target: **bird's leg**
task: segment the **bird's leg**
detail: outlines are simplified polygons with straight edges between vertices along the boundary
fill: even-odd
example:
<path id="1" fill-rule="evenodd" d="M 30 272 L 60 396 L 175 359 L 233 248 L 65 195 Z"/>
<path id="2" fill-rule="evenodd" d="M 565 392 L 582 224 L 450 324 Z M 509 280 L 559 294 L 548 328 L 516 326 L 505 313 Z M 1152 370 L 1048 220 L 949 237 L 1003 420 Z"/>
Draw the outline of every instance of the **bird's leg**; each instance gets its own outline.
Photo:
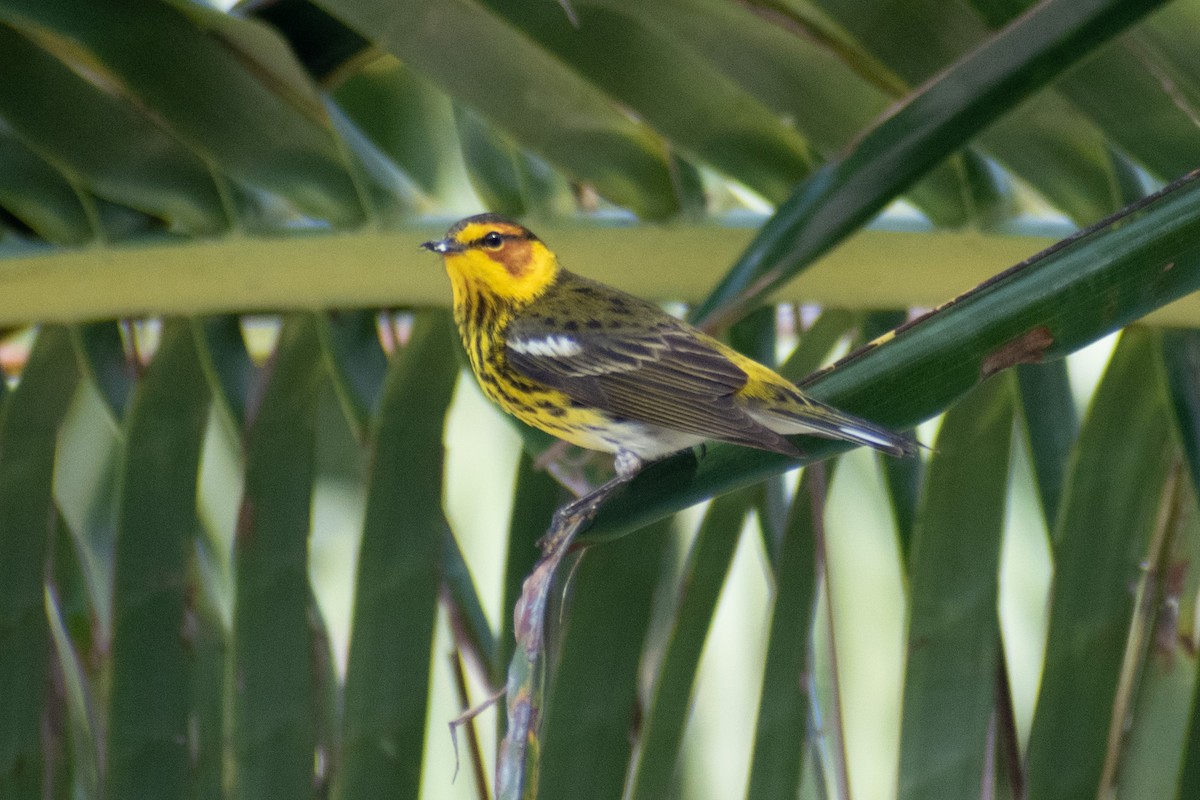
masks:
<path id="1" fill-rule="evenodd" d="M 613 463 L 617 473 L 614 477 L 597 488 L 560 508 L 555 514 L 547 534 L 538 542 L 544 557 L 551 555 L 561 547 L 568 546 L 575 533 L 595 516 L 602 504 L 615 492 L 631 480 L 643 467 L 643 461 L 629 450 L 619 450 Z"/>

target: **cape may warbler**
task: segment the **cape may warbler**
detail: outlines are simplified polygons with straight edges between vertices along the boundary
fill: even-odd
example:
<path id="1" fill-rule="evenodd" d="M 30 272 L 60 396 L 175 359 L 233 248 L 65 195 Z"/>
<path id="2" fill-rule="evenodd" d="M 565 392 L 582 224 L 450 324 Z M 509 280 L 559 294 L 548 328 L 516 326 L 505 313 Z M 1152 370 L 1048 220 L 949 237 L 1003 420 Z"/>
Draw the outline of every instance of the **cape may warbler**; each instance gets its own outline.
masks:
<path id="1" fill-rule="evenodd" d="M 917 446 L 913 441 L 809 398 L 786 379 L 648 302 L 562 269 L 552 251 L 528 229 L 498 214 L 481 214 L 457 222 L 442 240 L 423 243 L 424 248 L 442 255 L 452 284 L 455 319 L 474 372 L 485 394 L 522 421 L 581 447 L 616 453 L 617 475 L 628 478 L 645 463 L 712 439 L 795 456 L 802 454 L 785 435 L 807 434 L 853 442 L 899 456 L 913 454 Z"/>

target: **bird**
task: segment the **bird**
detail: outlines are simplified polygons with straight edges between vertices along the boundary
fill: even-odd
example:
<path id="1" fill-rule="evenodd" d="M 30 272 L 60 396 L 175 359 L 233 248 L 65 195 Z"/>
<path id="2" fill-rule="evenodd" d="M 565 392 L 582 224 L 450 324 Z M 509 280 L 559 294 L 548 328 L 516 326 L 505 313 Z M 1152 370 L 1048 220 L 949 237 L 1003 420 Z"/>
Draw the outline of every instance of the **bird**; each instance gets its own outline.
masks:
<path id="1" fill-rule="evenodd" d="M 514 417 L 573 445 L 614 454 L 615 481 L 626 482 L 646 464 L 712 440 L 798 457 L 804 454 L 787 436 L 802 434 L 847 441 L 899 457 L 914 455 L 920 446 L 913 440 L 812 398 L 787 379 L 650 302 L 563 268 L 554 252 L 528 228 L 503 215 L 487 213 L 461 219 L 439 240 L 424 242 L 421 247 L 442 257 L 453 295 L 453 315 L 471 367 L 484 394 Z"/>

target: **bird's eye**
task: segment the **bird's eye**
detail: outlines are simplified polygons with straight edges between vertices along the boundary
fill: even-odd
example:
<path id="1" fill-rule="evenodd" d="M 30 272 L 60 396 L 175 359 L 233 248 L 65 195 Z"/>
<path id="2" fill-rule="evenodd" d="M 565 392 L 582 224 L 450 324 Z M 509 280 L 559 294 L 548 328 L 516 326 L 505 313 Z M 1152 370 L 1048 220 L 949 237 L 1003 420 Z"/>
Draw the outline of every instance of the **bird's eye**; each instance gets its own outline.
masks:
<path id="1" fill-rule="evenodd" d="M 495 231 L 487 233 L 482 239 L 482 242 L 484 246 L 490 249 L 499 249 L 503 243 L 503 238 L 501 234 Z"/>

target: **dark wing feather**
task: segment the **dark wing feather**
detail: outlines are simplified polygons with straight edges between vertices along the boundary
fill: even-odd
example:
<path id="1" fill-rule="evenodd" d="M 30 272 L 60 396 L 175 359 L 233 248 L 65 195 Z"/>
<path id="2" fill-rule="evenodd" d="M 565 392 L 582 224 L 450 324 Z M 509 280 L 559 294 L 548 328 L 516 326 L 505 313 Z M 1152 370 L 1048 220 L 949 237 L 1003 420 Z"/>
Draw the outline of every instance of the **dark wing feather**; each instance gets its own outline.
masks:
<path id="1" fill-rule="evenodd" d="M 525 376 L 560 391 L 580 403 L 620 417 L 712 439 L 718 439 L 791 455 L 800 453 L 787 440 L 750 417 L 733 398 L 748 380 L 744 371 L 681 322 L 636 298 L 619 295 L 627 305 L 637 303 L 638 320 L 613 329 L 610 318 L 604 328 L 565 332 L 548 310 L 545 315 L 526 315 L 513 320 L 506 331 L 506 360 L 511 367 Z M 649 326 L 645 315 L 652 311 Z M 578 303 L 570 310 L 579 313 Z"/>

